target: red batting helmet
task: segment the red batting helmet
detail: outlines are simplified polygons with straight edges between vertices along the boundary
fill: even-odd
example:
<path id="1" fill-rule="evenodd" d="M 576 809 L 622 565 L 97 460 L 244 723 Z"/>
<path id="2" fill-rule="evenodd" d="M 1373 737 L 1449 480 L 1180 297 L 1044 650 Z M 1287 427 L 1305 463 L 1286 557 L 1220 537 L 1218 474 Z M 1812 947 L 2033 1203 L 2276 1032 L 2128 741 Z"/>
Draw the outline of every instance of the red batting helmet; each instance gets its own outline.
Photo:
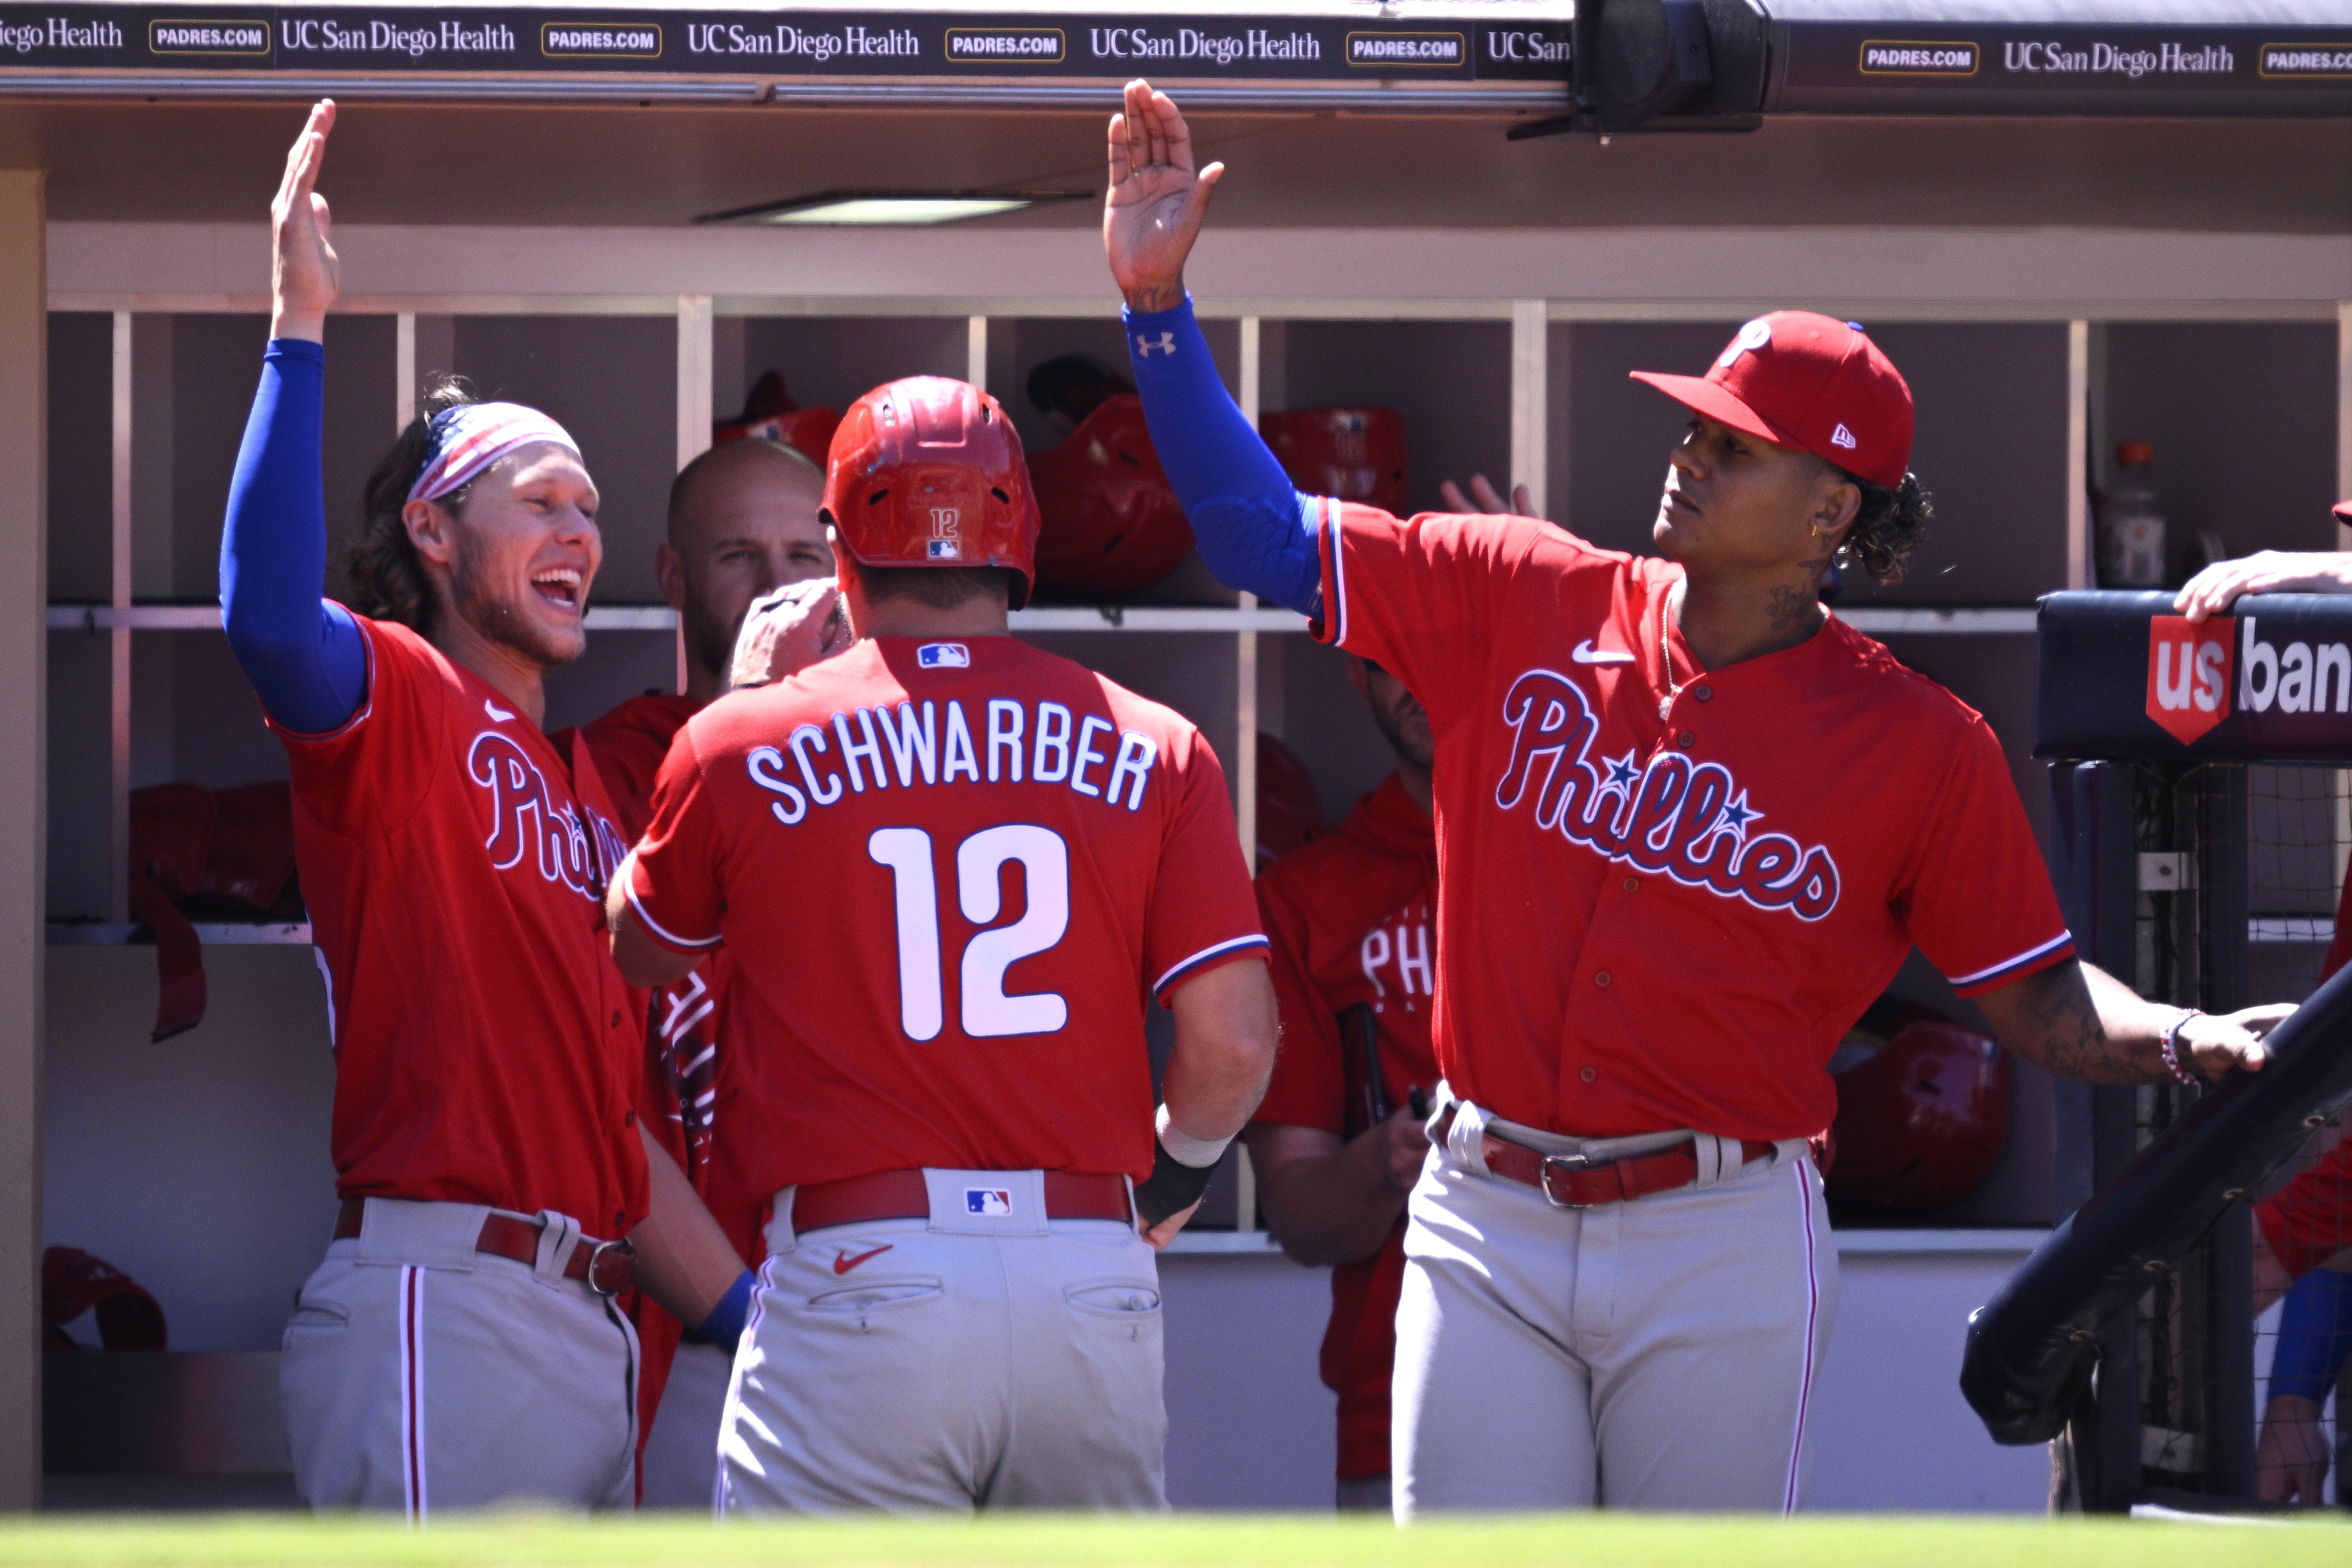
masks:
<path id="1" fill-rule="evenodd" d="M 1312 774 L 1299 755 L 1276 737 L 1262 731 L 1257 736 L 1256 817 L 1256 869 L 1260 869 L 1331 831 Z"/>
<path id="2" fill-rule="evenodd" d="M 887 383 L 862 396 L 845 415 L 831 443 L 823 505 L 847 553 L 862 565 L 879 567 L 1001 567 L 1015 572 L 1011 607 L 1026 604 L 1036 575 L 1039 519 L 1019 438 L 995 399 L 964 382 L 939 377 L 910 377 Z"/>
<path id="3" fill-rule="evenodd" d="M 771 369 L 761 377 L 749 393 L 743 411 L 734 418 L 713 423 L 712 444 L 716 446 L 748 438 L 767 439 L 796 449 L 821 465 L 825 462 L 830 441 L 841 420 L 838 412 L 829 407 L 803 408 L 794 402 L 780 371 Z"/>
<path id="4" fill-rule="evenodd" d="M 1916 1214 L 1957 1203 L 1983 1182 L 1998 1160 L 2007 1138 L 2010 1078 L 2007 1056 L 1990 1036 L 1914 1009 L 1874 1009 L 1870 1019 L 1849 1034 L 1831 1061 L 1840 1102 L 1833 1127 L 1836 1156 L 1823 1185 L 1832 1201 L 1885 1214 Z"/>
<path id="5" fill-rule="evenodd" d="M 1106 396 L 1061 444 L 1030 457 L 1030 467 L 1044 523 L 1038 549 L 1039 580 L 1048 593 L 1067 597 L 1118 595 L 1139 591 L 1168 575 L 1193 548 L 1193 535 L 1153 449 L 1139 397 L 1129 392 Z"/>
<path id="6" fill-rule="evenodd" d="M 1402 414 L 1391 408 L 1315 408 L 1261 415 L 1261 433 L 1296 486 L 1304 492 L 1368 504 L 1402 517 L 1407 509 L 1407 437 Z"/>

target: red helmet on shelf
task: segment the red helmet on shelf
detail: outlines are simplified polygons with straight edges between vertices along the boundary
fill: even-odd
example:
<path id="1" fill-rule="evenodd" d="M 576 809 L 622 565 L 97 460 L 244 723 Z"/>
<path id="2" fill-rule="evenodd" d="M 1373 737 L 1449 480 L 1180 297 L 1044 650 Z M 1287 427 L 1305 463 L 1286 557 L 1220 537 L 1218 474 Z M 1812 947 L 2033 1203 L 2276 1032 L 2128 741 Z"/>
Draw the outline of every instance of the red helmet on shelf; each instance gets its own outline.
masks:
<path id="1" fill-rule="evenodd" d="M 830 443 L 842 416 L 830 407 L 802 407 L 793 401 L 781 372 L 771 369 L 758 380 L 747 398 L 744 410 L 733 418 L 714 423 L 711 444 L 716 446 L 748 438 L 767 439 L 793 447 L 821 465 L 826 462 Z"/>
<path id="2" fill-rule="evenodd" d="M 1913 1215 L 1949 1206 L 1973 1191 L 1990 1176 L 2007 1142 L 2010 1092 L 2009 1061 L 1997 1041 L 1981 1032 L 1916 1011 L 1884 1033 L 1861 1025 L 1850 1032 L 1831 1061 L 1839 1099 L 1833 1130 L 1836 1156 L 1823 1185 L 1832 1200 L 1889 1214 Z"/>
<path id="3" fill-rule="evenodd" d="M 1363 503 L 1402 516 L 1407 509 L 1407 439 L 1402 415 L 1393 409 L 1373 407 L 1340 408 L 1333 407 L 1265 413 L 1259 418 L 1262 435 L 1300 491 Z"/>
<path id="4" fill-rule="evenodd" d="M 823 504 L 848 554 L 863 565 L 880 567 L 1001 567 L 1018 574 L 1010 602 L 1015 610 L 1026 603 L 1035 580 L 1039 519 L 1018 435 L 995 399 L 964 382 L 939 377 L 911 377 L 887 383 L 863 395 L 844 416 L 831 444 Z"/>
<path id="5" fill-rule="evenodd" d="M 1139 397 L 1129 392 L 1108 396 L 1058 444 L 1029 458 L 1043 524 L 1036 558 L 1040 585 L 1048 593 L 1066 597 L 1118 595 L 1137 591 L 1168 576 L 1192 549 L 1193 535 L 1153 449 Z"/>
<path id="6" fill-rule="evenodd" d="M 1304 759 L 1279 739 L 1262 731 L 1257 736 L 1255 869 L 1260 869 L 1331 831 L 1315 780 Z"/>

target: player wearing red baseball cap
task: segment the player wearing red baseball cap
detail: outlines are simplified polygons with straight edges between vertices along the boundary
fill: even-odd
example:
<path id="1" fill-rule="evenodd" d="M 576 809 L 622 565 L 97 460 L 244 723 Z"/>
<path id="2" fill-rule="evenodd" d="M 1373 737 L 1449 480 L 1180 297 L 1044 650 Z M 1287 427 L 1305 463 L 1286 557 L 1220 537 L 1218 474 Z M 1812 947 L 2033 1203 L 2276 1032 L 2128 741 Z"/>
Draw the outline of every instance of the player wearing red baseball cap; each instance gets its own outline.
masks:
<path id="1" fill-rule="evenodd" d="M 537 410 L 456 399 L 410 426 L 371 479 L 353 579 L 365 614 L 320 598 L 327 543 L 320 476 L 324 322 L 339 286 L 325 202 L 313 190 L 335 110 L 322 101 L 293 148 L 273 210 L 277 258 L 272 339 L 233 483 L 221 560 L 227 637 L 290 757 L 299 866 L 327 982 L 338 1069 L 331 1140 L 342 1209 L 324 1261 L 303 1286 L 281 1361 L 284 1416 L 299 1491 L 312 1507 L 428 1511 L 530 1498 L 578 1508 L 632 1504 L 636 1342 L 613 1298 L 635 1280 L 689 1322 L 705 1322 L 740 1268 L 676 1166 L 650 1143 L 633 1112 L 643 1024 L 604 949 L 601 894 L 625 847 L 585 748 L 557 749 L 541 731 L 543 674 L 581 653 L 581 618 L 601 556 L 596 490 L 569 434 Z"/>
<path id="2" fill-rule="evenodd" d="M 1601 550 L 1537 519 L 1482 515 L 1412 517 L 1297 494 L 1223 391 L 1182 288 L 1182 267 L 1221 169 L 1193 170 L 1187 130 L 1170 99 L 1137 81 L 1111 126 L 1106 241 L 1154 440 L 1210 565 L 1227 582 L 1309 614 L 1315 632 L 1396 673 L 1431 714 L 1440 864 L 1434 1046 L 1447 1082 L 1409 1215 L 1393 1393 L 1397 1510 L 1607 1506 L 1790 1510 L 1801 1498 L 1809 1398 L 1836 1301 L 1834 1248 L 1806 1141 L 1832 1121 L 1831 1051 L 1916 946 L 1986 1012 L 2003 1044 L 2063 1074 L 2114 1083 L 2258 1065 L 2277 1007 L 2214 1019 L 2150 1003 L 2077 962 L 1999 745 L 1979 716 L 1824 611 L 1816 583 L 1839 553 L 1891 580 L 1927 522 L 1926 497 L 1908 471 L 1912 412 L 1902 379 L 1864 331 L 1811 312 L 1774 312 L 1746 324 L 1702 377 L 1653 380 L 1693 410 L 1690 434 L 1671 455 L 1650 559 Z"/>
<path id="3" fill-rule="evenodd" d="M 1341 1509 L 1391 1511 L 1390 1400 L 1396 1309 L 1404 1270 L 1404 1205 L 1428 1150 L 1423 1099 L 1440 1080 L 1431 1040 L 1437 867 L 1431 771 L 1434 745 L 1426 713 L 1402 683 L 1365 659 L 1350 658 L 1350 674 L 1399 759 L 1395 771 L 1360 802 L 1338 830 L 1281 858 L 1257 878 L 1285 1040 L 1272 1081 L 1246 1134 L 1266 1224 L 1295 1260 L 1332 1267 L 1332 1310 L 1320 1353 L 1322 1379 L 1338 1396 L 1338 1498 Z"/>
<path id="4" fill-rule="evenodd" d="M 751 1324 L 738 1353 L 722 1434 L 720 1505 L 725 1511 L 1164 1507 L 1160 1301 L 1151 1249 L 1176 1233 L 1263 1091 L 1276 1034 L 1262 934 L 1221 769 L 1199 731 L 1174 713 L 1008 635 L 1007 610 L 1027 600 L 1039 525 L 1017 436 L 992 398 L 954 381 L 919 377 L 878 387 L 849 410 L 834 439 L 824 500 L 842 604 L 860 642 L 813 664 L 827 595 L 796 597 L 775 642 L 785 679 L 730 695 L 688 721 L 656 784 L 653 822 L 607 898 L 616 958 L 637 984 L 675 979 L 715 948 L 732 954 L 730 1145 L 775 1207 Z M 1143 1026 L 1148 998 L 1172 1009 L 1176 1034 L 1156 1119 Z"/>

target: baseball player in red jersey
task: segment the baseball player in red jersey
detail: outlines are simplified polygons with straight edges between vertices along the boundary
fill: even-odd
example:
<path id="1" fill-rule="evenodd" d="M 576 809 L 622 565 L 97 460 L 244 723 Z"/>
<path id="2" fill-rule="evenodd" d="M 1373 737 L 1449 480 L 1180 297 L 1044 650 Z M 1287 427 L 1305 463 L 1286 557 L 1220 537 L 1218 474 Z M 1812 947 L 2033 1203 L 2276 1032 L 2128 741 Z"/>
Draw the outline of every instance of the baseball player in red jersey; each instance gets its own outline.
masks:
<path id="1" fill-rule="evenodd" d="M 1428 1152 L 1425 1098 L 1440 1079 L 1431 1041 L 1437 867 L 1430 771 L 1434 745 L 1425 711 L 1403 685 L 1368 660 L 1350 658 L 1350 674 L 1399 758 L 1396 770 L 1360 802 L 1336 831 L 1285 856 L 1257 878 L 1285 1040 L 1267 1093 L 1245 1134 L 1266 1223 L 1291 1257 L 1308 1265 L 1332 1265 L 1333 1309 L 1320 1354 L 1323 1379 L 1338 1395 L 1338 1496 L 1341 1509 L 1391 1511 L 1390 1399 L 1396 1310 L 1403 1270 L 1404 1204 Z"/>
<path id="2" fill-rule="evenodd" d="M 409 1516 L 521 1497 L 589 1508 L 632 1502 L 636 1347 L 613 1297 L 635 1280 L 691 1321 L 703 1322 L 738 1271 L 731 1254 L 675 1166 L 649 1142 L 633 1110 L 642 1025 L 605 951 L 601 895 L 625 847 L 584 747 L 555 748 L 539 728 L 544 674 L 581 653 L 581 618 L 600 557 L 595 488 L 569 434 L 541 413 L 510 404 L 455 403 L 413 423 L 372 477 L 353 576 L 365 615 L 320 599 L 326 538 L 319 476 L 325 320 L 339 278 L 324 201 L 312 191 L 335 112 L 321 102 L 292 152 L 273 213 L 278 254 L 272 340 L 233 484 L 221 565 L 225 627 L 290 757 L 299 862 L 329 989 L 339 1071 L 331 1138 L 342 1207 L 325 1261 L 303 1286 L 281 1360 L 284 1416 L 299 1494 L 314 1507 L 402 1508 Z"/>
<path id="3" fill-rule="evenodd" d="M 1184 292 L 1181 271 L 1221 168 L 1194 172 L 1187 128 L 1169 98 L 1136 81 L 1112 126 L 1105 237 L 1155 444 L 1211 565 L 1227 582 L 1309 613 L 1316 634 L 1391 670 L 1426 704 L 1437 740 L 1434 796 L 1440 862 L 1435 1050 L 1448 1083 L 1410 1214 L 1393 1393 L 1397 1510 L 1607 1506 L 1790 1510 L 1801 1499 L 1809 1398 L 1837 1295 L 1834 1249 L 1806 1141 L 1832 1120 L 1831 1051 L 1916 946 L 1984 1010 L 2002 1043 L 2061 1074 L 2115 1083 L 2259 1065 L 2277 1007 L 2217 1019 L 2150 1003 L 2077 961 L 1997 740 L 1977 714 L 1825 612 L 1816 585 L 1838 554 L 1890 580 L 1926 527 L 1927 497 L 1908 468 L 1914 411 L 1903 378 L 1860 327 L 1805 312 L 1771 312 L 1745 324 L 1703 376 L 1641 375 L 1692 411 L 1689 436 L 1671 453 L 1651 559 L 1602 550 L 1532 517 L 1389 513 L 1296 494 L 1222 387 Z"/>
<path id="4" fill-rule="evenodd" d="M 820 520 L 823 468 L 794 448 L 755 437 L 712 447 L 688 464 L 673 480 L 656 567 L 665 599 L 680 614 L 687 689 L 634 696 L 582 729 L 629 842 L 646 829 L 656 775 L 678 728 L 724 688 L 731 646 L 752 602 L 780 586 L 829 577 L 833 562 Z M 649 998 L 640 1113 L 749 1263 L 764 1252 L 760 1228 L 765 1198 L 730 1180 L 737 1168 L 713 1145 L 723 1090 L 719 1070 L 727 958 L 723 952 Z M 711 1495 L 718 1416 L 734 1347 L 711 1343 L 640 1292 L 625 1300 L 639 1335 L 641 1501 L 648 1507 L 697 1505 Z M 669 1421 L 660 1419 L 665 1397 L 677 1396 Z"/>
<path id="5" fill-rule="evenodd" d="M 716 946 L 732 952 L 730 1069 L 738 1082 L 727 1137 L 775 1204 L 753 1320 L 737 1356 L 722 1442 L 721 1509 L 730 1511 L 1163 1506 L 1160 1302 L 1150 1249 L 1176 1232 L 1263 1091 L 1276 1033 L 1262 935 L 1220 767 L 1199 732 L 1176 714 L 1006 634 L 1008 607 L 1026 601 L 1038 526 L 1017 438 L 994 401 L 961 382 L 921 377 L 877 388 L 850 410 L 832 445 L 825 505 L 854 648 L 764 689 L 735 694 L 688 721 L 663 768 L 651 826 L 607 899 L 622 971 L 642 984 L 674 978 Z M 1173 1009 L 1177 1035 L 1155 1123 L 1141 1010 L 1153 998 Z"/>

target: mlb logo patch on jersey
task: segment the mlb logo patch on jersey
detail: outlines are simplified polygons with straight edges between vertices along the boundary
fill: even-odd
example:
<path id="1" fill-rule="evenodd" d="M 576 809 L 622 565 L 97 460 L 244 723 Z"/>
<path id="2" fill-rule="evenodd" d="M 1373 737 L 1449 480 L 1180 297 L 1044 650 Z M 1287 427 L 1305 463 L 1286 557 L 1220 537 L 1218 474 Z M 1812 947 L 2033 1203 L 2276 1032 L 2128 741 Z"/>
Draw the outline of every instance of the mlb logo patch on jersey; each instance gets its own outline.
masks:
<path id="1" fill-rule="evenodd" d="M 971 663 L 968 647 L 961 643 L 938 643 L 921 645 L 918 650 L 919 666 L 925 669 L 942 668 L 968 668 Z"/>
<path id="2" fill-rule="evenodd" d="M 956 559 L 960 553 L 957 541 L 950 538 L 934 538 L 927 542 L 927 558 L 931 559 Z"/>
<path id="3" fill-rule="evenodd" d="M 987 1218 L 1006 1218 L 1013 1214 L 1012 1195 L 1009 1189 L 975 1187 L 964 1189 L 968 1215 Z"/>

